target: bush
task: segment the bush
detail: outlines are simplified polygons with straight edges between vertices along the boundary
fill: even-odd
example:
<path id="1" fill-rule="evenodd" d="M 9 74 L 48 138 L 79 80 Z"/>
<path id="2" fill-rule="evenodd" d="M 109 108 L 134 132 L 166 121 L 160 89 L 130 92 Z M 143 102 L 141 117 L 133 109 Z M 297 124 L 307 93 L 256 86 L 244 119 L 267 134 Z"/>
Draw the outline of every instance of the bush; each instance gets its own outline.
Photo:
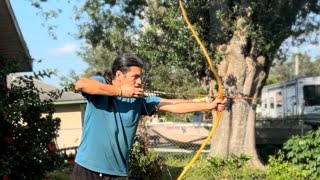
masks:
<path id="1" fill-rule="evenodd" d="M 252 170 L 247 166 L 247 162 L 250 158 L 249 157 L 245 155 L 240 155 L 242 156 L 232 156 L 231 158 L 227 159 L 216 157 L 209 157 L 206 159 L 200 159 L 199 163 L 197 163 L 195 167 L 192 169 L 190 171 L 184 178 L 189 180 L 208 179 L 230 179 L 228 180 L 236 179 L 245 179 L 249 180 L 256 179 L 265 179 L 266 177 L 264 172 L 259 170 Z"/>
<path id="2" fill-rule="evenodd" d="M 163 158 L 157 155 L 154 150 L 149 150 L 148 145 L 147 139 L 139 135 L 135 136 L 135 141 L 130 155 L 129 162 L 129 175 L 131 178 L 145 180 L 157 180 L 161 179 L 162 175 L 162 170 L 164 163 L 164 162 Z"/>
<path id="3" fill-rule="evenodd" d="M 306 176 L 307 176 L 305 171 L 304 171 L 298 166 L 284 160 L 284 156 L 283 153 L 280 152 L 280 153 L 277 158 L 273 156 L 270 157 L 268 163 L 267 167 L 267 171 L 266 171 L 268 179 L 279 180 L 296 180 L 307 179 Z"/>
<path id="4" fill-rule="evenodd" d="M 57 132 L 60 125 L 60 119 L 53 118 L 54 109 L 52 103 L 56 99 L 60 96 L 62 92 L 49 92 L 47 93 L 35 87 L 34 84 L 33 77 L 29 76 L 23 76 L 18 78 L 12 83 L 10 88 L 2 87 L 0 89 L 0 144 L 1 148 L 0 153 L 0 175 L 12 179 L 40 179 L 45 176 L 45 172 L 51 170 L 60 165 L 62 160 L 56 148 L 54 141 L 57 136 Z M 49 97 L 47 100 L 41 100 L 39 95 L 45 95 Z"/>
<path id="5" fill-rule="evenodd" d="M 297 166 L 301 169 L 306 171 L 309 179 L 317 179 L 317 177 L 320 177 L 320 130 L 316 130 L 318 131 L 309 131 L 306 135 L 301 137 L 297 136 L 294 136 L 287 141 L 284 145 L 283 149 L 284 157 L 283 159 Z"/>

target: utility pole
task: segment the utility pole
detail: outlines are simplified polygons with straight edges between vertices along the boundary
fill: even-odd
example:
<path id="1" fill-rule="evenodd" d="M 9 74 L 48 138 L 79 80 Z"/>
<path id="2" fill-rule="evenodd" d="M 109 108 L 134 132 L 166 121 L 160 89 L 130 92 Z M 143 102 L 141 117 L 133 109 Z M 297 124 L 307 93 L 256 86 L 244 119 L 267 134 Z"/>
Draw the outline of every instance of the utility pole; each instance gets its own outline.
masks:
<path id="1" fill-rule="evenodd" d="M 299 50 L 296 55 L 295 53 L 295 77 L 297 78 L 299 75 L 299 63 L 300 55 Z"/>

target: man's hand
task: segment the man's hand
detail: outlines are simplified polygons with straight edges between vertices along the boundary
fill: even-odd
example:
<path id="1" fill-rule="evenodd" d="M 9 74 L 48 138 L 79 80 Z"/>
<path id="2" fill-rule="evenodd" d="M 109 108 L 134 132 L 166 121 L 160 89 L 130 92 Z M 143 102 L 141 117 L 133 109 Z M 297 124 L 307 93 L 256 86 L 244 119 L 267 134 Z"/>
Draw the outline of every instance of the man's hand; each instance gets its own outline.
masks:
<path id="1" fill-rule="evenodd" d="M 144 90 L 142 88 L 138 88 L 127 85 L 119 86 L 120 90 L 119 96 L 124 97 L 132 98 L 132 97 L 136 98 L 143 97 L 144 95 Z"/>
<path id="2" fill-rule="evenodd" d="M 216 109 L 215 110 L 220 112 L 224 110 L 225 109 L 225 105 L 227 102 L 227 98 L 221 99 L 216 98 L 212 103 L 213 103 L 213 107 L 215 107 L 212 109 Z"/>

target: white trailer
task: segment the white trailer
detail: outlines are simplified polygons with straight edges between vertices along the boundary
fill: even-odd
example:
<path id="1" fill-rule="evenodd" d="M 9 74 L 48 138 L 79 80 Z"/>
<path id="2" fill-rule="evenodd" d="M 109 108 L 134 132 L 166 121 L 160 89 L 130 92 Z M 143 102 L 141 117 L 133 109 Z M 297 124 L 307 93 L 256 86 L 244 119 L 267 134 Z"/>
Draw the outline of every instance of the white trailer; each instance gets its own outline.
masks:
<path id="1" fill-rule="evenodd" d="M 265 118 L 282 118 L 290 116 L 304 115 L 305 117 L 313 119 L 320 119 L 320 76 L 316 76 L 314 77 L 307 77 L 299 78 L 286 82 L 280 84 L 276 84 L 265 86 L 262 91 L 261 98 L 261 104 L 258 106 L 257 111 L 258 117 Z"/>

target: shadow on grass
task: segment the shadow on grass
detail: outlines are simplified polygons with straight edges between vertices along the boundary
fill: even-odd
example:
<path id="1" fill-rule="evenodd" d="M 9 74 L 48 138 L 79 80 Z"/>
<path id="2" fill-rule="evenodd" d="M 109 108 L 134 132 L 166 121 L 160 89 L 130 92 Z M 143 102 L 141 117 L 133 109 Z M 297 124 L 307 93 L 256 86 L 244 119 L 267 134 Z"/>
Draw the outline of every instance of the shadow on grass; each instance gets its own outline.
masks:
<path id="1" fill-rule="evenodd" d="M 42 180 L 70 180 L 71 178 L 72 171 L 72 167 L 62 167 L 61 169 L 55 170 L 47 173 L 47 177 Z"/>
<path id="2" fill-rule="evenodd" d="M 176 180 L 182 171 L 184 167 L 184 166 L 177 167 L 173 166 L 165 166 L 162 171 L 163 173 L 162 180 Z"/>

